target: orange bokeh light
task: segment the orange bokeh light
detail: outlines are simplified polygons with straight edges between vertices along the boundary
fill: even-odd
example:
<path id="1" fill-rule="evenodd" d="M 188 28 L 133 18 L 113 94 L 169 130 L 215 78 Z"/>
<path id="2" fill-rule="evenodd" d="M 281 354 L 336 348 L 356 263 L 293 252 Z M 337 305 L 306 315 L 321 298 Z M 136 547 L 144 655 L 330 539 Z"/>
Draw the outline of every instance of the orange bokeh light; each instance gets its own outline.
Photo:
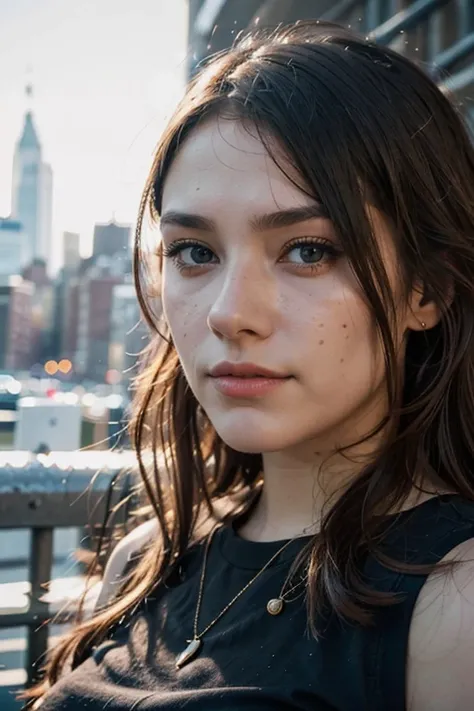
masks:
<path id="1" fill-rule="evenodd" d="M 58 365 L 56 361 L 50 360 L 49 362 L 48 360 L 44 366 L 44 369 L 47 374 L 51 376 L 55 375 L 58 371 Z"/>
<path id="2" fill-rule="evenodd" d="M 61 373 L 66 374 L 70 372 L 72 368 L 72 364 L 70 360 L 66 359 L 62 359 L 59 363 L 58 365 L 58 369 Z"/>

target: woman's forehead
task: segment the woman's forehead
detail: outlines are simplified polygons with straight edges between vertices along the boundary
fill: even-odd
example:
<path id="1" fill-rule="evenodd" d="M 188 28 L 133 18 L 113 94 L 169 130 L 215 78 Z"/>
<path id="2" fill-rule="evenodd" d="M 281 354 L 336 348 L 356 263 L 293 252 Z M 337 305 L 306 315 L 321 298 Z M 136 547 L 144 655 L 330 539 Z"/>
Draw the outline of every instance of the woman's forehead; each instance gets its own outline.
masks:
<path id="1" fill-rule="evenodd" d="M 234 206 L 264 213 L 299 205 L 306 205 L 315 201 L 299 188 L 296 171 L 275 141 L 275 147 L 279 154 L 275 162 L 260 138 L 239 121 L 213 119 L 195 129 L 177 152 L 164 182 L 163 197 L 163 209 L 184 210 L 203 210 L 207 213 L 225 202 L 229 207 Z"/>

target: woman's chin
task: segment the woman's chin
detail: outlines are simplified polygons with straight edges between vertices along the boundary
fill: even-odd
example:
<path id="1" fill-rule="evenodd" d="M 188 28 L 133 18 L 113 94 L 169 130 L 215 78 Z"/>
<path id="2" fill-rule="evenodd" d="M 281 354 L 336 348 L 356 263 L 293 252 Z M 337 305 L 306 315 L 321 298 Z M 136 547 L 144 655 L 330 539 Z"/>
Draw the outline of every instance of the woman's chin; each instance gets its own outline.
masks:
<path id="1" fill-rule="evenodd" d="M 264 422 L 259 426 L 255 422 L 244 424 L 231 426 L 227 426 L 220 421 L 216 430 L 223 441 L 230 447 L 239 452 L 251 454 L 278 451 L 294 444 L 289 436 L 288 427 L 284 427 L 283 422 L 280 426 L 270 425 L 264 426 Z"/>

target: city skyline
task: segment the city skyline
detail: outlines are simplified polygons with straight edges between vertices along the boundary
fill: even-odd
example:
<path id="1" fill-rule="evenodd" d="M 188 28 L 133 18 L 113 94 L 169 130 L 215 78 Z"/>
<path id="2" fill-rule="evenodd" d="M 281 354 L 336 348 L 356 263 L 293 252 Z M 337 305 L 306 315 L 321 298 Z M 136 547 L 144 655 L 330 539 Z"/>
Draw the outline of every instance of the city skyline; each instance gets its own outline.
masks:
<path id="1" fill-rule="evenodd" d="M 0 108 L 2 116 L 0 139 L 0 216 L 9 217 L 12 198 L 12 170 L 14 149 L 22 130 L 25 112 L 31 107 L 46 162 L 51 165 L 54 175 L 53 218 L 53 270 L 58 268 L 62 251 L 61 236 L 64 231 L 80 232 L 82 254 L 91 252 L 94 224 L 115 221 L 133 225 L 143 184 L 159 137 L 184 88 L 186 67 L 186 1 L 181 0 L 171 3 L 137 0 L 131 9 L 127 0 L 102 0 L 99 7 L 90 0 L 83 0 L 73 7 L 54 0 L 43 0 L 39 7 L 33 0 L 19 0 L 14 4 L 0 3 L 0 24 L 3 30 L 0 46 Z M 34 96 L 25 96 L 25 90 L 32 83 Z"/>

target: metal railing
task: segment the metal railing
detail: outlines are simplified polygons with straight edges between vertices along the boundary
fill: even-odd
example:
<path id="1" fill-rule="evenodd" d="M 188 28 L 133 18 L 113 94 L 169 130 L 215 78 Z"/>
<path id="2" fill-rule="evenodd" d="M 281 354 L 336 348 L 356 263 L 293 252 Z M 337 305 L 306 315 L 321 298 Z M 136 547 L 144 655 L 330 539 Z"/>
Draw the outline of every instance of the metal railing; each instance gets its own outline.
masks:
<path id="1" fill-rule="evenodd" d="M 97 527 L 102 527 L 108 511 L 131 496 L 134 480 L 134 455 L 130 452 L 83 452 L 75 453 L 65 452 L 36 456 L 23 452 L 0 452 L 0 529 L 29 529 L 31 533 L 29 564 L 29 581 L 30 587 L 28 608 L 20 612 L 2 611 L 0 602 L 0 628 L 27 627 L 26 660 L 27 685 L 32 683 L 36 677 L 35 664 L 44 656 L 48 646 L 48 623 L 52 615 L 49 602 L 45 598 L 45 585 L 51 581 L 53 562 L 53 532 L 59 528 L 88 528 L 92 532 Z M 129 506 L 122 506 L 114 520 L 114 526 L 125 522 Z M 54 615 L 54 624 L 61 624 L 71 620 L 71 611 Z"/>
<path id="2" fill-rule="evenodd" d="M 407 7 L 391 17 L 371 33 L 375 40 L 383 44 L 388 44 L 398 37 L 401 32 L 408 32 L 415 29 L 425 22 L 444 6 L 448 5 L 451 0 L 416 0 Z"/>
<path id="3" fill-rule="evenodd" d="M 458 63 L 462 62 L 468 57 L 472 56 L 472 65 L 474 65 L 474 31 L 464 36 L 454 44 L 437 56 L 436 63 L 433 73 L 437 76 L 443 72 L 451 71 L 457 67 Z"/>

